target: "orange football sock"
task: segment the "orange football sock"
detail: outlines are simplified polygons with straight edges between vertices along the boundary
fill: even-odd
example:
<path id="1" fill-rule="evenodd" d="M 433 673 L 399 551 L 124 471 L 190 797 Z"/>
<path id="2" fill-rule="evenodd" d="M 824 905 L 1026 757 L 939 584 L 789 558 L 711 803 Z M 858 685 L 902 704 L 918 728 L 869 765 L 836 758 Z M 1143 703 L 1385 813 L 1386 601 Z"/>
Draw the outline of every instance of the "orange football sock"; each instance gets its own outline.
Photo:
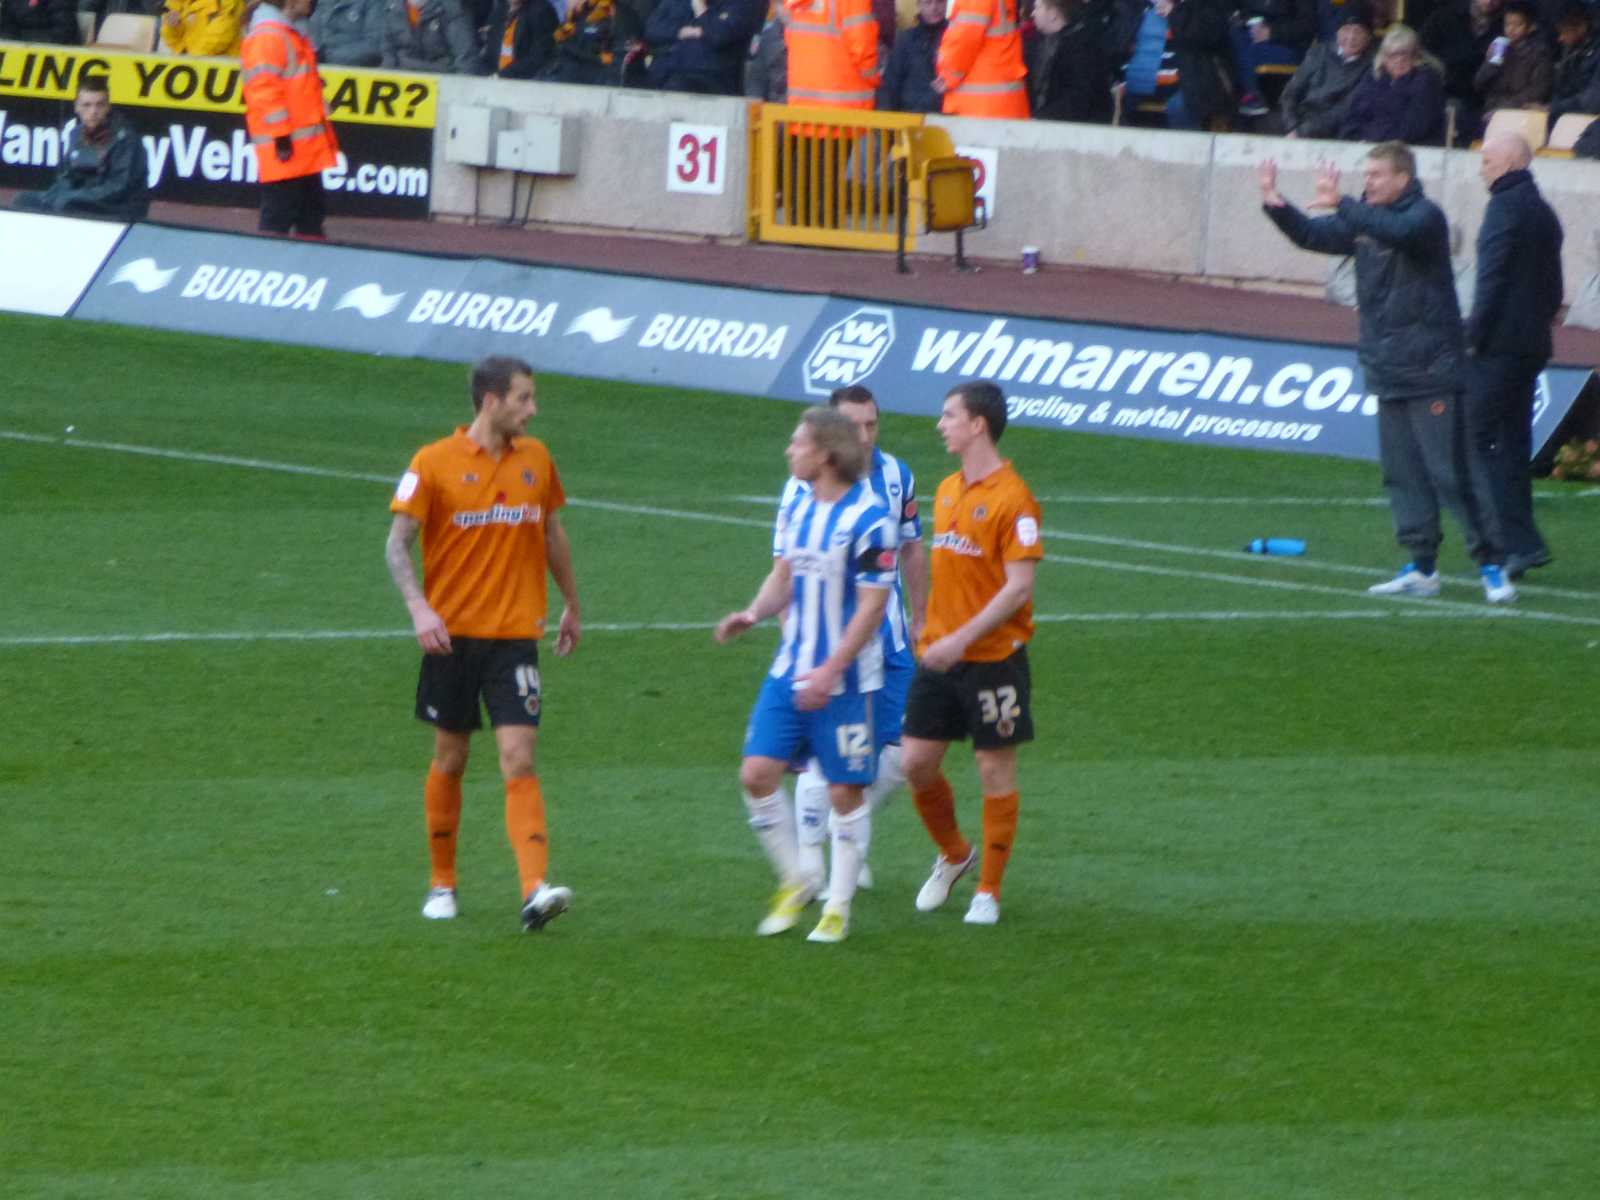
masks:
<path id="1" fill-rule="evenodd" d="M 517 861 L 523 896 L 527 896 L 544 879 L 548 864 L 548 843 L 543 799 L 539 782 L 536 776 L 519 776 L 506 781 L 506 830 Z"/>
<path id="2" fill-rule="evenodd" d="M 429 839 L 430 871 L 430 887 L 455 888 L 457 839 L 462 801 L 462 782 L 460 777 L 445 774 L 434 765 L 430 765 L 424 791 L 425 821 Z"/>
<path id="3" fill-rule="evenodd" d="M 998 898 L 1002 880 L 1010 855 L 1018 821 L 1019 795 L 1015 792 L 1004 795 L 983 797 L 983 843 L 978 890 L 989 892 Z"/>
<path id="4" fill-rule="evenodd" d="M 954 793 L 947 779 L 941 773 L 933 787 L 913 791 L 914 803 L 926 828 L 946 859 L 952 862 L 960 862 L 970 853 L 971 847 L 961 833 L 956 819 Z"/>

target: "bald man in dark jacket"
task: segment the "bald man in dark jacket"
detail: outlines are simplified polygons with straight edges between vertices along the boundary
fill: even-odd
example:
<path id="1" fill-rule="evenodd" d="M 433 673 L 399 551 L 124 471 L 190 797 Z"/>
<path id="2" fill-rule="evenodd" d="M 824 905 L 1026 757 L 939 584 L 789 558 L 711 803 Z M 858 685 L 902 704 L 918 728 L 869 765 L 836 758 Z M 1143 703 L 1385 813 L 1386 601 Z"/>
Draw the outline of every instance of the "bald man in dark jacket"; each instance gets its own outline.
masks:
<path id="1" fill-rule="evenodd" d="M 1564 295 L 1560 252 L 1564 235 L 1558 218 L 1540 193 L 1529 169 L 1533 155 L 1528 143 L 1516 134 L 1499 134 L 1484 141 L 1479 172 L 1491 194 L 1477 241 L 1477 275 L 1473 308 L 1466 325 L 1469 355 L 1465 404 L 1474 494 L 1492 527 L 1492 539 L 1504 550 L 1506 571 L 1513 579 L 1552 560 L 1549 549 L 1534 521 L 1531 480 L 1532 427 L 1537 381 L 1552 353 L 1551 326 Z"/>

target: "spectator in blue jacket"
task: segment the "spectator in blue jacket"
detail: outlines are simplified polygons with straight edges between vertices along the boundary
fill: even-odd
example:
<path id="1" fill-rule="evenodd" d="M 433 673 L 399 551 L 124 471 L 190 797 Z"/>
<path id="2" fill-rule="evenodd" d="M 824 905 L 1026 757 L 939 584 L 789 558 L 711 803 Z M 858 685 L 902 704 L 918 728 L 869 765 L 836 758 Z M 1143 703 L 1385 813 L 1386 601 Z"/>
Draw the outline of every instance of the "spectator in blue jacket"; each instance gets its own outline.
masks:
<path id="1" fill-rule="evenodd" d="M 726 95 L 741 95 L 743 66 L 751 44 L 766 20 L 766 0 L 662 0 L 646 22 L 645 37 L 652 51 L 648 77 L 650 85 L 663 90 Z"/>
<path id="2" fill-rule="evenodd" d="M 1437 62 L 1423 52 L 1417 35 L 1409 27 L 1397 24 L 1391 27 L 1382 40 L 1373 72 L 1355 89 L 1338 134 L 1342 139 L 1375 143 L 1394 140 L 1413 145 L 1441 143 L 1444 127 L 1444 103 L 1442 74 Z"/>
<path id="3" fill-rule="evenodd" d="M 931 113 L 942 112 L 942 95 L 934 90 L 933 83 L 936 76 L 935 62 L 940 42 L 947 25 L 945 0 L 918 0 L 916 22 L 896 37 L 883 73 L 876 104 L 878 110 Z"/>

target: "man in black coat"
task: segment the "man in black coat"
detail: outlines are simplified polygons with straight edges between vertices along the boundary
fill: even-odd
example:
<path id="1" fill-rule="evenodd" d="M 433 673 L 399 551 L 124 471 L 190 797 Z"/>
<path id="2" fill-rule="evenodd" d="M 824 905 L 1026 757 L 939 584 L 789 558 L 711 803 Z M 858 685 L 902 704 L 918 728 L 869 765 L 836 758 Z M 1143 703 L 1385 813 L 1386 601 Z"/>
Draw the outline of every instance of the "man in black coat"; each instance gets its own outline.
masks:
<path id="1" fill-rule="evenodd" d="M 58 176 L 45 191 L 21 192 L 13 198 L 13 208 L 25 211 L 111 218 L 126 221 L 140 221 L 147 215 L 150 201 L 147 158 L 140 133 L 126 118 L 112 109 L 106 77 L 83 75 L 79 78 L 74 105 L 75 119 L 64 135 Z"/>
<path id="2" fill-rule="evenodd" d="M 1341 24 L 1335 41 L 1315 43 L 1282 93 L 1280 101 L 1285 135 L 1298 138 L 1336 138 L 1355 89 L 1373 70 L 1374 48 L 1369 19 L 1363 9 L 1355 7 Z"/>
<path id="3" fill-rule="evenodd" d="M 1600 113 L 1600 33 L 1595 16 L 1581 4 L 1575 3 L 1561 14 L 1558 24 L 1560 54 L 1555 69 L 1549 113 L 1551 128 L 1566 113 Z"/>
<path id="4" fill-rule="evenodd" d="M 645 38 L 652 51 L 648 77 L 651 86 L 665 90 L 704 94 L 739 95 L 742 87 L 742 69 L 752 41 L 764 25 L 766 10 L 765 0 L 661 0 L 645 24 Z"/>
<path id="5" fill-rule="evenodd" d="M 1330 216 L 1311 218 L 1287 202 L 1278 190 L 1276 163 L 1269 158 L 1260 164 L 1258 179 L 1266 214 L 1297 246 L 1318 252 L 1355 256 L 1360 326 L 1358 353 L 1368 390 L 1377 395 L 1380 460 L 1398 543 L 1412 555 L 1394 578 L 1368 589 L 1378 595 L 1434 596 L 1440 592 L 1437 553 L 1441 541 L 1440 504 L 1450 510 L 1462 528 L 1467 551 L 1478 565 L 1487 600 L 1500 604 L 1516 598 L 1470 494 L 1459 400 L 1465 354 L 1463 327 L 1455 293 L 1447 222 L 1443 212 L 1423 195 L 1411 150 L 1400 142 L 1383 142 L 1371 148 L 1364 169 L 1363 198 L 1340 196 L 1338 170 L 1327 164 L 1319 170 L 1313 207 L 1333 210 Z"/>
<path id="6" fill-rule="evenodd" d="M 1023 42 L 1032 119 L 1110 123 L 1114 109 L 1111 87 L 1114 67 L 1105 49 L 1109 14 L 1103 9 L 1095 11 L 1083 0 L 1035 0 L 1033 11 L 1034 33 Z"/>
<path id="7" fill-rule="evenodd" d="M 76 14 L 77 6 L 70 0 L 0 0 L 0 39 L 29 42 L 77 45 L 80 40 Z"/>
<path id="8" fill-rule="evenodd" d="M 1552 560 L 1549 550 L 1534 522 L 1530 465 L 1532 454 L 1531 434 L 1537 379 L 1552 354 L 1551 325 L 1564 295 L 1560 252 L 1564 234 L 1556 215 L 1540 193 L 1529 169 L 1533 155 L 1528 143 L 1516 134 L 1499 134 L 1484 141 L 1479 174 L 1491 193 L 1477 241 L 1477 272 L 1473 308 L 1466 325 L 1469 361 L 1465 404 L 1474 497 L 1487 517 L 1496 546 L 1504 547 L 1506 572 L 1513 579 Z"/>
<path id="9" fill-rule="evenodd" d="M 916 23 L 898 34 L 889 53 L 877 94 L 876 106 L 879 111 L 938 113 L 942 111 L 943 96 L 933 87 L 938 49 L 947 25 L 945 0 L 918 0 Z"/>

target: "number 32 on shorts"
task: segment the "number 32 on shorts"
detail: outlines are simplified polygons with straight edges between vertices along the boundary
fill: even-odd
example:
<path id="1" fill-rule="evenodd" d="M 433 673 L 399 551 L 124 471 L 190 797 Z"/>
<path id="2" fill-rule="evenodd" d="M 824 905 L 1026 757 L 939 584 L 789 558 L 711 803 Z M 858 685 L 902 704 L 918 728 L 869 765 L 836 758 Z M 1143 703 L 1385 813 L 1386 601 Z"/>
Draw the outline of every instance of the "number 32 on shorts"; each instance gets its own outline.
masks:
<path id="1" fill-rule="evenodd" d="M 997 688 L 980 690 L 977 694 L 982 724 L 995 726 L 997 733 L 1004 738 L 1014 732 L 1016 719 L 1022 714 L 1017 701 L 1017 689 L 1011 685 Z"/>

